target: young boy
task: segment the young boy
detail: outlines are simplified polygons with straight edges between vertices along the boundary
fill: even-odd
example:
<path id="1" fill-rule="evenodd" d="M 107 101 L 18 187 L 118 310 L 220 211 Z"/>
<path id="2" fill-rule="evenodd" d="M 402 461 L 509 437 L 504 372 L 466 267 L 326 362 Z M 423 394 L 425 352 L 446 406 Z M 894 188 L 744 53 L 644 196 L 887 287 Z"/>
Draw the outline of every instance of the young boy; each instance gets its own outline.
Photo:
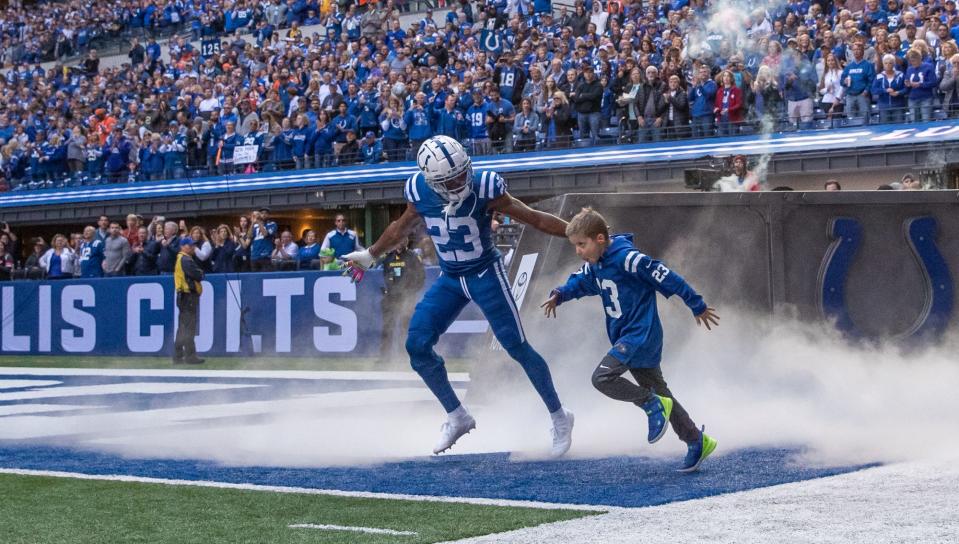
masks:
<path id="1" fill-rule="evenodd" d="M 547 317 L 556 316 L 556 307 L 564 302 L 590 295 L 601 295 L 605 309 L 607 332 L 613 347 L 602 360 L 592 375 L 592 383 L 601 392 L 614 399 L 634 403 L 647 413 L 649 424 L 648 442 L 654 443 L 664 436 L 670 422 L 681 440 L 687 443 L 688 451 L 680 472 L 694 472 L 715 449 L 717 442 L 697 428 L 687 413 L 669 390 L 660 367 L 663 335 L 656 304 L 656 291 L 666 296 L 679 295 L 692 311 L 698 324 L 706 326 L 707 330 L 718 324 L 719 317 L 683 279 L 660 262 L 640 252 L 632 245 L 632 234 L 610 236 L 605 219 L 590 208 L 585 208 L 568 223 L 566 234 L 576 252 L 586 263 L 580 271 L 570 277 L 566 284 L 552 291 L 550 297 L 542 306 Z M 634 376 L 637 385 L 621 376 L 628 371 Z"/>

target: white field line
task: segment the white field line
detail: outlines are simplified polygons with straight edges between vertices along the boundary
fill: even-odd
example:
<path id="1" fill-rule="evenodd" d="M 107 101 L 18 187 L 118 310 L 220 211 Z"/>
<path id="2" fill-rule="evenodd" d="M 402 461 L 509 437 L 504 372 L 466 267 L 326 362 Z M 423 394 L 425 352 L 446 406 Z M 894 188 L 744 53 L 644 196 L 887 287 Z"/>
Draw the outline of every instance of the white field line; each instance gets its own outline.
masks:
<path id="1" fill-rule="evenodd" d="M 33 390 L 0 393 L 0 401 L 11 401 L 88 396 L 96 396 L 120 394 L 166 394 L 266 387 L 260 384 L 235 384 L 160 382 L 122 382 L 124 383 L 105 384 L 84 386 L 50 387 Z"/>
<path id="2" fill-rule="evenodd" d="M 319 380 L 411 381 L 422 382 L 418 374 L 412 371 L 307 371 L 217 370 L 153 369 L 42 368 L 22 367 L 1 367 L 0 375 L 70 376 L 157 377 L 227 378 Z M 469 382 L 469 373 L 449 373 L 449 379 L 454 382 Z"/>
<path id="3" fill-rule="evenodd" d="M 13 389 L 31 387 L 43 387 L 61 384 L 61 381 L 39 380 L 25 379 L 27 380 L 0 380 L 0 390 L 5 389 Z"/>
<path id="4" fill-rule="evenodd" d="M 343 531 L 373 534 L 401 536 L 415 536 L 419 533 L 411 531 L 400 531 L 389 529 L 344 526 L 325 524 L 294 524 L 287 526 L 292 529 L 311 529 L 335 531 Z"/>
<path id="5" fill-rule="evenodd" d="M 561 509 L 570 510 L 607 512 L 629 510 L 625 508 L 595 505 L 567 504 L 517 500 L 461 497 L 416 495 L 338 490 L 280 486 L 273 486 L 253 484 L 169 479 L 123 475 L 99 475 L 69 472 L 9 468 L 0 468 L 0 474 L 65 478 L 87 480 L 153 484 L 270 492 L 318 495 L 344 497 L 470 504 L 477 505 L 548 509 L 557 510 Z"/>
<path id="6" fill-rule="evenodd" d="M 81 410 L 89 410 L 103 408 L 99 405 L 82 405 L 50 404 L 23 403 L 25 404 L 4 405 L 0 407 L 0 416 L 20 416 L 44 413 L 53 412 Z"/>

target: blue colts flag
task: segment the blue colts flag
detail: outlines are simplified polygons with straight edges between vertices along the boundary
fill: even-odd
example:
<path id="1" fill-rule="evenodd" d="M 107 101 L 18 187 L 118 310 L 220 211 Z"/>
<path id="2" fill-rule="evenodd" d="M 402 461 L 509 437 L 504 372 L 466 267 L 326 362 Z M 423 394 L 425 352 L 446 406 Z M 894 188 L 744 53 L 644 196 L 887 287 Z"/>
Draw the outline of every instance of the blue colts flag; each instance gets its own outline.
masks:
<path id="1" fill-rule="evenodd" d="M 503 52 L 503 40 L 500 33 L 492 30 L 485 29 L 481 32 L 480 41 L 480 45 L 483 50 L 493 53 L 497 55 Z"/>

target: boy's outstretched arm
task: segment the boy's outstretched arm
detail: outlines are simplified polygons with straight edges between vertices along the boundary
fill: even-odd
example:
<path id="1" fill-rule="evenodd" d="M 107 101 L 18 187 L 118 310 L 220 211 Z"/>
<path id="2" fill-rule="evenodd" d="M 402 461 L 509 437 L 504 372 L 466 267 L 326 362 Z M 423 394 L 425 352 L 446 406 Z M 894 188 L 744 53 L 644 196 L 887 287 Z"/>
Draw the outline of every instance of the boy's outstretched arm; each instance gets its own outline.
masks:
<path id="1" fill-rule="evenodd" d="M 513 218 L 542 232 L 559 237 L 566 237 L 566 227 L 567 223 L 558 217 L 548 213 L 532 209 L 524 203 L 514 198 L 509 193 L 505 193 L 488 203 L 488 209 L 502 213 Z"/>
<path id="2" fill-rule="evenodd" d="M 720 317 L 715 312 L 714 308 L 708 307 L 699 314 L 694 316 L 697 323 L 697 325 L 705 325 L 706 329 L 711 331 L 711 326 L 718 326 Z"/>
<path id="3" fill-rule="evenodd" d="M 579 271 L 570 276 L 566 284 L 551 291 L 549 298 L 539 307 L 544 308 L 544 313 L 547 318 L 556 316 L 556 308 L 564 302 L 592 295 L 599 295 L 600 292 L 592 275 L 591 266 L 587 264 Z"/>
<path id="4" fill-rule="evenodd" d="M 638 251 L 634 251 L 627 255 L 624 264 L 625 269 L 629 272 L 635 274 L 645 281 L 649 283 L 658 291 L 667 297 L 677 294 L 691 310 L 698 324 L 706 326 L 707 330 L 711 330 L 711 326 L 718 326 L 719 316 L 715 313 L 715 309 L 708 306 L 700 295 L 687 283 L 683 277 L 667 267 L 664 263 Z"/>

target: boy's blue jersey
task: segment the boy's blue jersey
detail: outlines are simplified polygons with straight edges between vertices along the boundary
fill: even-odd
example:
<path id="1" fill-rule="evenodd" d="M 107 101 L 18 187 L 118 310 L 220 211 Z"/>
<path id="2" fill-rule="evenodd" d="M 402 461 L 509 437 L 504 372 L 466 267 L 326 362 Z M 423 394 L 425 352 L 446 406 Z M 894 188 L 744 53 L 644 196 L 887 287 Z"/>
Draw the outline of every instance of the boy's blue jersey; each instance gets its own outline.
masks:
<path id="1" fill-rule="evenodd" d="M 405 188 L 405 195 L 425 221 L 427 230 L 435 245 L 441 268 L 444 273 L 455 276 L 463 276 L 481 272 L 501 256 L 492 241 L 491 216 L 487 209 L 487 203 L 507 193 L 506 181 L 495 172 L 485 170 L 474 172 L 472 192 L 453 214 L 447 215 L 443 212 L 448 203 L 433 191 L 426 182 L 422 173 L 418 173 L 408 179 Z"/>
<path id="2" fill-rule="evenodd" d="M 79 258 L 81 277 L 85 278 L 102 277 L 103 273 L 102 264 L 105 258 L 104 251 L 104 245 L 102 240 L 95 238 L 94 240 L 82 242 L 80 252 L 80 258 Z"/>
<path id="3" fill-rule="evenodd" d="M 663 333 L 657 310 L 656 292 L 666 296 L 679 295 L 696 316 L 708 307 L 699 294 L 680 276 L 660 262 L 641 252 L 632 245 L 632 234 L 613 235 L 610 245 L 595 265 L 587 263 L 578 273 L 571 275 L 566 284 L 553 292 L 558 293 L 560 303 L 590 295 L 601 295 L 605 309 L 607 333 L 613 346 L 608 353 L 628 366 L 639 368 L 657 367 L 661 360 Z"/>

